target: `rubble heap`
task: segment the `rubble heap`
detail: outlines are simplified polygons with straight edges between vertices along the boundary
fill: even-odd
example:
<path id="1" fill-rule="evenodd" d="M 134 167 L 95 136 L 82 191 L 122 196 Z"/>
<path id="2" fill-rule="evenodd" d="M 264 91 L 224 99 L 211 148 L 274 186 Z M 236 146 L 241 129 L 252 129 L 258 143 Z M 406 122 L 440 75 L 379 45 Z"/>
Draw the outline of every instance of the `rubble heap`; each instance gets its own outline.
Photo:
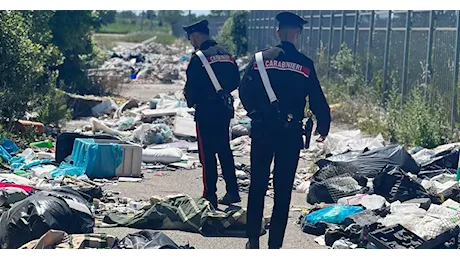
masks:
<path id="1" fill-rule="evenodd" d="M 130 48 L 120 46 L 115 48 L 111 55 L 111 59 L 105 62 L 100 69 L 109 71 L 109 75 L 122 75 L 126 82 L 132 81 L 138 83 L 161 84 L 185 84 L 186 77 L 185 73 L 192 50 L 191 47 L 187 48 L 175 46 L 166 46 L 152 41 L 144 44 L 140 44 Z"/>

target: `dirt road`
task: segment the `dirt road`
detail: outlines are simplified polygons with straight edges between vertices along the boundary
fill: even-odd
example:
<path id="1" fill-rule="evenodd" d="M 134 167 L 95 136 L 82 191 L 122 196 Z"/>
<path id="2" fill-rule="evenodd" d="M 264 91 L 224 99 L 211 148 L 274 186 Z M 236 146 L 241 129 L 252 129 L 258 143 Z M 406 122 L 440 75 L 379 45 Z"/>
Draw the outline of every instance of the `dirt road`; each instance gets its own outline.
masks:
<path id="1" fill-rule="evenodd" d="M 117 186 L 109 185 L 104 188 L 106 189 L 120 192 L 120 196 L 136 199 L 146 199 L 156 195 L 162 196 L 178 194 L 186 194 L 197 198 L 201 196 L 202 192 L 202 180 L 201 167 L 193 170 L 161 171 L 162 176 L 155 176 L 155 173 L 148 173 L 142 183 L 119 183 Z M 179 231 L 163 231 L 179 244 L 185 244 L 190 242 L 191 246 L 202 249 L 243 249 L 247 239 L 241 238 L 211 238 L 196 234 Z M 299 225 L 295 224 L 301 213 L 297 211 L 291 211 L 290 214 L 285 237 L 284 248 L 294 248 L 298 249 L 309 248 L 324 248 L 313 241 L 315 237 L 302 232 Z M 129 98 L 136 98 L 143 101 L 148 101 L 157 94 L 182 89 L 184 86 L 172 85 L 136 85 L 125 85 L 123 90 L 122 95 Z M 95 231 L 114 235 L 121 238 L 130 233 L 136 232 L 136 230 L 127 228 L 102 228 Z M 293 192 L 292 197 L 291 208 L 302 208 L 306 206 L 306 195 Z M 273 205 L 273 199 L 266 196 L 265 205 L 265 216 L 270 216 Z M 301 159 L 299 162 L 299 168 L 306 168 L 314 162 Z M 224 187 L 224 183 L 219 180 L 218 187 L 218 195 L 223 197 Z M 268 239 L 268 235 L 261 237 L 261 244 L 262 248 L 267 248 Z M 243 202 L 238 205 L 244 208 L 247 206 L 247 194 L 241 193 Z M 236 162 L 249 162 L 249 157 L 235 157 Z M 338 131 L 343 129 L 343 127 L 333 127 L 332 132 Z M 69 123 L 69 125 L 80 124 L 85 122 L 79 121 Z"/>

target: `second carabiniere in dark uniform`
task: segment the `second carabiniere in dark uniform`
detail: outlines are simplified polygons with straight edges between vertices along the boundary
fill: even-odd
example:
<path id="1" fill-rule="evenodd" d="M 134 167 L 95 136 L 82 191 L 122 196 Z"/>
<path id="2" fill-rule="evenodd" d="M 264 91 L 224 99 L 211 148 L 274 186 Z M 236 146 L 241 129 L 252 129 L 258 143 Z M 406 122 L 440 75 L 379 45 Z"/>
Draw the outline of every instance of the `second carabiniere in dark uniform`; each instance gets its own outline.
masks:
<path id="1" fill-rule="evenodd" d="M 230 145 L 229 125 L 234 113 L 233 108 L 233 99 L 230 93 L 237 88 L 240 82 L 239 71 L 234 58 L 228 51 L 209 38 L 208 22 L 204 20 L 183 28 L 195 49 L 186 72 L 187 80 L 184 92 L 188 106 L 195 108 L 195 118 L 200 160 L 203 168 L 203 179 L 204 189 L 203 196 L 207 199 L 217 208 L 217 202 L 227 205 L 240 201 L 233 157 Z M 216 195 L 216 184 L 218 179 L 216 155 L 218 155 L 226 185 L 227 194 L 218 201 Z"/>
<path id="2" fill-rule="evenodd" d="M 307 96 L 309 96 L 309 102 L 310 108 L 317 118 L 317 130 L 320 135 L 317 141 L 322 142 L 328 134 L 330 127 L 330 109 L 323 93 L 312 61 L 295 48 L 305 21 L 294 13 L 282 12 L 276 18 L 279 22 L 278 36 L 282 42 L 277 46 L 258 52 L 249 65 L 239 89 L 240 97 L 248 115 L 252 120 L 251 136 L 252 140 L 251 151 L 251 184 L 249 194 L 247 218 L 247 234 L 249 241 L 246 248 L 259 248 L 259 235 L 263 216 L 264 200 L 269 180 L 271 162 L 274 157 L 274 205 L 269 232 L 269 248 L 278 248 L 282 246 L 289 211 L 292 189 L 299 157 L 299 153 L 303 146 L 302 134 L 303 130 L 302 121 L 304 117 Z"/>

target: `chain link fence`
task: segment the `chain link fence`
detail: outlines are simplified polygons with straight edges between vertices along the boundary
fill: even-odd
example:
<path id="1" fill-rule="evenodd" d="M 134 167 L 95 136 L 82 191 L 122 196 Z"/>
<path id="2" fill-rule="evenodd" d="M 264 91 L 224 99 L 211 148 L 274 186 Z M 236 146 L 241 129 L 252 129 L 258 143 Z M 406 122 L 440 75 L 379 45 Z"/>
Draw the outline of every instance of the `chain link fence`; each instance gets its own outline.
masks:
<path id="1" fill-rule="evenodd" d="M 414 10 L 398 11 L 394 10 L 386 11 L 372 10 L 366 11 L 346 10 L 265 10 L 263 11 L 250 11 L 248 22 L 248 47 L 251 52 L 278 44 L 276 33 L 277 24 L 275 17 L 279 12 L 288 11 L 295 13 L 308 21 L 304 28 L 299 46 L 301 52 L 308 56 L 317 63 L 326 64 L 317 68 L 319 76 L 328 77 L 334 72 L 331 66 L 331 61 L 334 55 L 338 53 L 343 43 L 353 51 L 355 61 L 360 63 L 364 79 L 368 82 L 378 82 L 379 86 L 375 86 L 382 93 L 382 99 L 386 98 L 390 89 L 396 87 L 404 101 L 410 98 L 411 88 L 423 86 L 427 98 L 431 102 L 442 104 L 449 113 L 450 122 L 454 127 L 457 116 L 457 96 L 460 46 L 460 11 L 422 11 Z"/>

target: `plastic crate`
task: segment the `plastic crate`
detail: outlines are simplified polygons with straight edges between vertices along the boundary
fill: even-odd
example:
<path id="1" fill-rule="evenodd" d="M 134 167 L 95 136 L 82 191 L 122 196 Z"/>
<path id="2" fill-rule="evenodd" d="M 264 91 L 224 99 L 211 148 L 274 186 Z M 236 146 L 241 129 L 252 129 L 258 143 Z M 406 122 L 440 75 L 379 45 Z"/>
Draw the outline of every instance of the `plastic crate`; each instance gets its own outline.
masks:
<path id="1" fill-rule="evenodd" d="M 142 153 L 142 147 L 139 145 L 122 141 L 116 140 L 111 140 L 95 139 L 95 143 L 102 144 L 117 144 L 121 146 L 123 150 L 123 160 L 119 167 L 116 170 L 116 176 L 123 177 L 141 177 Z"/>
<path id="2" fill-rule="evenodd" d="M 369 234 L 368 241 L 371 244 L 366 248 L 387 249 L 426 249 L 445 248 L 445 242 L 451 242 L 452 245 L 448 248 L 458 248 L 458 236 L 460 231 L 459 227 L 445 232 L 440 235 L 434 239 L 426 241 L 421 238 L 407 229 L 400 225 L 395 225 L 397 226 L 389 227 L 377 230 Z"/>

